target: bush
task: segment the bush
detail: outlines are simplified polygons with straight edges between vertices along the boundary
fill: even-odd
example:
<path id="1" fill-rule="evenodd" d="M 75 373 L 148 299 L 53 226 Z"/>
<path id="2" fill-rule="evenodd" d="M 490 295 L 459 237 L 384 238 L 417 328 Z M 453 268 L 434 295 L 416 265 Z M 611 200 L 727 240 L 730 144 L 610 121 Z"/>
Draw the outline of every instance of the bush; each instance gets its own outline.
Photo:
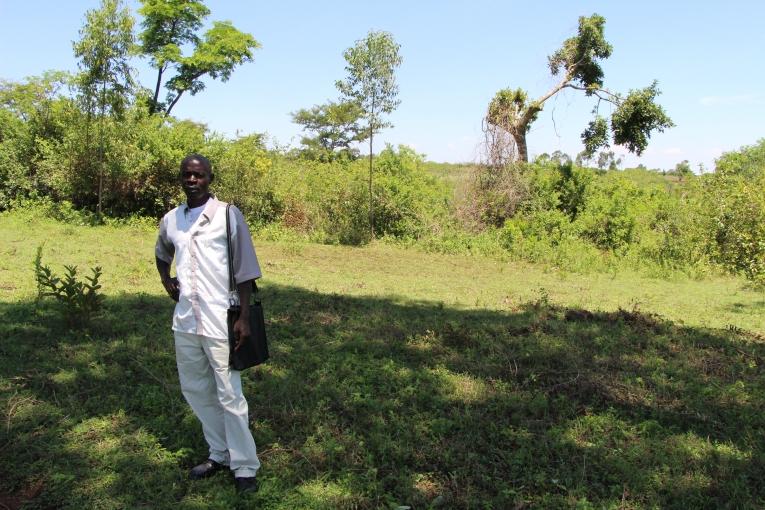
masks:
<path id="1" fill-rule="evenodd" d="M 100 267 L 91 268 L 92 276 L 85 276 L 84 281 L 77 279 L 77 266 L 64 265 L 65 273 L 63 277 L 57 277 L 48 266 L 42 264 L 42 247 L 38 247 L 34 263 L 35 276 L 38 292 L 38 301 L 44 297 L 52 297 L 64 306 L 66 322 L 73 326 L 87 324 L 93 315 L 101 309 L 104 297 L 98 292 L 101 288 L 99 280 L 102 274 Z"/>
<path id="2" fill-rule="evenodd" d="M 349 162 L 338 161 L 325 163 L 274 155 L 274 169 L 269 173 L 275 197 L 283 206 L 280 222 L 323 242 L 358 245 L 368 242 L 371 238 L 369 223 L 368 162 L 364 160 Z M 407 147 L 401 146 L 396 149 L 389 146 L 375 158 L 375 168 L 373 176 L 374 222 L 374 237 L 390 237 L 400 240 L 421 238 L 448 216 L 449 187 L 425 171 L 423 157 Z"/>
<path id="3" fill-rule="evenodd" d="M 467 184 L 463 199 L 458 206 L 458 215 L 464 224 L 475 231 L 488 227 L 502 228 L 506 220 L 512 218 L 521 207 L 528 202 L 532 192 L 529 178 L 528 165 L 518 164 L 498 168 L 494 167 L 474 166 Z"/>
<path id="4" fill-rule="evenodd" d="M 636 240 L 635 233 L 637 222 L 635 211 L 635 202 L 641 196 L 637 187 L 625 179 L 614 179 L 610 182 L 605 182 L 589 188 L 587 195 L 584 210 L 580 212 L 574 227 L 579 231 L 581 236 L 589 240 L 601 249 L 624 253 L 629 244 Z"/>
<path id="5" fill-rule="evenodd" d="M 592 171 L 584 168 L 574 166 L 570 161 L 569 163 L 558 166 L 558 179 L 555 180 L 553 189 L 557 196 L 558 200 L 558 208 L 569 216 L 572 220 L 576 219 L 579 213 L 585 208 L 586 204 L 587 193 L 595 176 Z"/>
<path id="6" fill-rule="evenodd" d="M 762 192 L 765 181 L 765 175 L 746 177 L 739 175 L 721 174 L 708 179 L 705 187 L 706 201 L 710 210 L 714 259 L 733 272 L 740 273 L 759 284 L 765 284 L 765 197 Z"/>
<path id="7" fill-rule="evenodd" d="M 374 228 L 376 237 L 390 236 L 415 239 L 422 238 L 435 223 L 440 222 L 446 217 L 448 209 L 449 193 L 448 187 L 424 170 L 424 157 L 408 147 L 400 145 L 397 152 L 392 146 L 388 145 L 377 158 L 377 176 L 373 180 Z"/>
<path id="8" fill-rule="evenodd" d="M 642 236 L 640 255 L 668 269 L 681 269 L 708 265 L 709 259 L 708 224 L 703 207 L 696 196 L 676 197 L 668 197 L 659 203 L 655 210 L 653 219 L 650 225 L 650 230 Z"/>
<path id="9" fill-rule="evenodd" d="M 214 187 L 220 199 L 237 205 L 253 226 L 264 225 L 278 220 L 282 215 L 285 208 L 283 200 L 277 196 L 270 174 L 272 162 L 264 143 L 264 135 L 254 134 L 231 141 L 219 140 L 209 144 L 210 157 L 216 172 Z"/>

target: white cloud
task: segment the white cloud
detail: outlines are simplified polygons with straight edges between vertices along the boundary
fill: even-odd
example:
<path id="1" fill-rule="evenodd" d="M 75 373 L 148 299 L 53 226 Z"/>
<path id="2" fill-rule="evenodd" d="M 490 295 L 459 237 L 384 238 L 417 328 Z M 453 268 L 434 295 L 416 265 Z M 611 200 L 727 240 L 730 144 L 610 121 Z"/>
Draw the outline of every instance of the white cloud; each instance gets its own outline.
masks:
<path id="1" fill-rule="evenodd" d="M 700 99 L 700 103 L 705 106 L 727 106 L 754 105 L 765 104 L 765 100 L 761 94 L 751 93 L 753 94 L 744 94 L 720 96 L 705 96 Z"/>

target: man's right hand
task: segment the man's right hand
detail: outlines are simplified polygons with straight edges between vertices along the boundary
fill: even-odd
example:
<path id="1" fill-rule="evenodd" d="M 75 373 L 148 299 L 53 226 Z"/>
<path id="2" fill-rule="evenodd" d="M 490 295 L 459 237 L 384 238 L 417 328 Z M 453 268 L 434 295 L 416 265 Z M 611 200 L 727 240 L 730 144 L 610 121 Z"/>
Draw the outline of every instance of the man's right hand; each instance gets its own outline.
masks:
<path id="1" fill-rule="evenodd" d="M 168 277 L 170 278 L 163 279 L 162 283 L 169 296 L 175 301 L 178 302 L 179 300 L 180 287 L 178 279 L 175 277 Z"/>

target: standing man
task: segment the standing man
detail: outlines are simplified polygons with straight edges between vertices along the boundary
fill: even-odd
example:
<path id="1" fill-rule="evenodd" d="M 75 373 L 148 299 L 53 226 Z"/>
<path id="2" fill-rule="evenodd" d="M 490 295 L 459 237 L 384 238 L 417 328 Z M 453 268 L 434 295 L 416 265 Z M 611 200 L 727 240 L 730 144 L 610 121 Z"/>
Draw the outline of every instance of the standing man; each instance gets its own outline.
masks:
<path id="1" fill-rule="evenodd" d="M 226 318 L 229 305 L 229 285 L 226 225 L 226 205 L 210 195 L 209 186 L 214 177 L 209 159 L 193 153 L 180 163 L 180 179 L 187 201 L 162 217 L 155 251 L 157 268 L 165 291 L 177 302 L 173 317 L 176 357 L 182 392 L 201 423 L 204 435 L 209 447 L 209 458 L 189 471 L 190 479 L 206 478 L 228 465 L 233 472 L 238 493 L 257 491 L 256 474 L 260 465 L 248 420 L 248 406 L 242 392 L 240 372 L 229 368 L 229 344 Z M 242 303 L 240 319 L 233 325 L 238 348 L 249 340 L 249 303 L 253 282 L 261 273 L 248 228 L 240 211 L 231 206 L 231 239 L 234 275 L 237 285 L 238 296 L 230 296 Z M 177 277 L 170 277 L 170 267 L 175 257 Z"/>

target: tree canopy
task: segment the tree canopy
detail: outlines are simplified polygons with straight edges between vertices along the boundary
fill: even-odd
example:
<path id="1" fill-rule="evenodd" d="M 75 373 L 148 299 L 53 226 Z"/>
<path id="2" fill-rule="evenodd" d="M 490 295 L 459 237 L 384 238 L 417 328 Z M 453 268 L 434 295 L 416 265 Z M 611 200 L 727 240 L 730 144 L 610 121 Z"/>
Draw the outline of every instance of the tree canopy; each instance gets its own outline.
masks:
<path id="1" fill-rule="evenodd" d="M 304 136 L 301 142 L 310 158 L 329 161 L 339 158 L 355 159 L 359 150 L 351 145 L 366 138 L 366 132 L 359 123 L 362 113 L 360 107 L 354 102 L 338 102 L 330 101 L 321 105 L 316 105 L 309 109 L 301 109 L 292 114 L 292 120 L 306 131 L 313 134 L 313 136 Z"/>
<path id="2" fill-rule="evenodd" d="M 91 10 L 86 13 L 86 21 L 80 32 L 80 39 L 73 44 L 75 56 L 78 60 L 80 71 L 76 78 L 76 83 L 80 92 L 80 97 L 86 109 L 91 110 L 97 104 L 102 113 L 109 111 L 118 115 L 122 113 L 129 102 L 133 92 L 134 82 L 129 60 L 134 44 L 133 29 L 134 21 L 128 9 L 123 7 L 120 0 L 102 0 L 100 8 Z"/>
<path id="3" fill-rule="evenodd" d="M 150 58 L 151 63 L 157 70 L 157 78 L 153 95 L 150 101 L 151 112 L 163 110 L 168 115 L 185 92 L 194 95 L 205 88 L 203 78 L 208 77 L 227 81 L 236 67 L 253 59 L 253 51 L 261 46 L 252 35 L 238 30 L 229 21 L 214 21 L 212 27 L 200 37 L 199 32 L 205 19 L 211 12 L 201 1 L 189 0 L 141 0 L 142 6 L 139 11 L 144 17 L 142 24 L 143 30 L 139 36 L 141 43 L 141 51 Z M 158 101 L 165 72 L 175 68 L 176 74 L 164 82 L 167 92 L 165 103 Z M 182 47 L 187 44 L 194 45 L 190 56 L 183 56 Z"/>

